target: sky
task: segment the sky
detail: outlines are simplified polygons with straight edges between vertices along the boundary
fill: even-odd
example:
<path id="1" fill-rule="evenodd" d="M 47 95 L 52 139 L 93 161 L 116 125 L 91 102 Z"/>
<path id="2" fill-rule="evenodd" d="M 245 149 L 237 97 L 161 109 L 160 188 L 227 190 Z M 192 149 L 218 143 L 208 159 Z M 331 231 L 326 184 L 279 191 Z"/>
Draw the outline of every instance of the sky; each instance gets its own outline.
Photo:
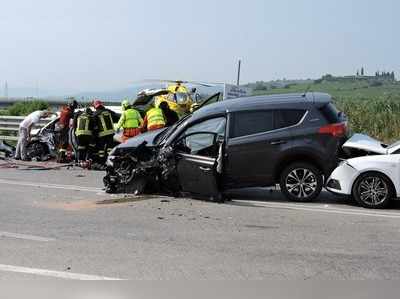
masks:
<path id="1" fill-rule="evenodd" d="M 144 79 L 182 79 L 212 82 L 234 82 L 236 77 L 237 59 L 242 59 L 242 83 L 277 79 L 318 78 L 323 74 L 329 73 L 341 75 L 354 73 L 362 66 L 370 73 L 380 70 L 400 72 L 400 39 L 397 32 L 400 27 L 400 0 L 338 0 L 334 1 L 316 0 L 249 0 L 245 1 L 233 0 L 170 1 L 154 0 L 0 0 L 0 86 L 7 80 L 9 87 L 35 87 L 61 92 L 76 91 L 109 90 L 125 87 Z"/>

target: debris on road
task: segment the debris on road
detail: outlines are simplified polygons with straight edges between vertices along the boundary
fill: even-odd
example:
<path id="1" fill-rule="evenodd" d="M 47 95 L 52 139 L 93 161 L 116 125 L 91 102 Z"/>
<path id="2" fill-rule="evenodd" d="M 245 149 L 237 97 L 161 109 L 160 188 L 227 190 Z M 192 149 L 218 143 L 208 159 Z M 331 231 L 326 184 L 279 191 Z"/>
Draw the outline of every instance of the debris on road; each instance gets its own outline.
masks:
<path id="1" fill-rule="evenodd" d="M 4 153 L 6 159 L 7 158 L 12 157 L 14 155 L 15 151 L 15 147 L 2 140 L 0 140 L 0 152 L 3 153 Z"/>

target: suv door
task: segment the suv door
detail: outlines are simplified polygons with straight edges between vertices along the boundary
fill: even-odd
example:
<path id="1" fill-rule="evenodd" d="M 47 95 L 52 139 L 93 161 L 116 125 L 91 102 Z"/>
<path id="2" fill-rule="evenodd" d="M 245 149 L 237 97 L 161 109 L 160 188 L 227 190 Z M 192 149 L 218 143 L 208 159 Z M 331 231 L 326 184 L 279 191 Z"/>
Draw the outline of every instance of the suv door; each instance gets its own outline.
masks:
<path id="1" fill-rule="evenodd" d="M 237 188 L 257 186 L 269 186 L 275 184 L 274 172 L 276 164 L 280 157 L 280 153 L 291 147 L 291 138 L 290 129 L 279 127 L 280 117 L 277 110 L 257 110 L 255 111 L 246 111 L 233 113 L 229 115 L 229 136 L 226 148 L 224 175 L 224 186 L 226 189 L 231 188 Z"/>
<path id="2" fill-rule="evenodd" d="M 189 128 L 179 137 L 174 145 L 176 153 L 178 177 L 183 191 L 202 197 L 217 199 L 219 194 L 219 175 L 222 171 L 222 158 L 226 125 L 226 120 L 224 116 L 218 118 L 210 119 L 195 125 Z"/>

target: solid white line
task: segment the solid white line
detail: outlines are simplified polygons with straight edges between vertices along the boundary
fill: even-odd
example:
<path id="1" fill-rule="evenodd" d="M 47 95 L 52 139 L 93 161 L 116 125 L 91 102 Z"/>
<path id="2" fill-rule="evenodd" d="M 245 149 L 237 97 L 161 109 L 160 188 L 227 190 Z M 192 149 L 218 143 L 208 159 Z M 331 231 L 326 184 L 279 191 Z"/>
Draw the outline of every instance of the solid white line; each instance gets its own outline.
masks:
<path id="1" fill-rule="evenodd" d="M 7 265 L 0 264 L 0 271 L 8 272 L 21 273 L 37 275 L 44 276 L 53 277 L 62 279 L 81 280 L 122 280 L 118 278 L 114 278 L 99 276 L 82 274 L 65 272 L 55 271 L 43 269 L 39 269 Z"/>
<path id="2" fill-rule="evenodd" d="M 396 219 L 400 219 L 400 213 L 380 212 L 362 212 L 366 210 L 346 209 L 334 208 L 319 206 L 315 207 L 298 204 L 294 204 L 270 203 L 261 202 L 257 201 L 250 201 L 234 200 L 238 203 L 244 202 L 245 203 L 249 203 L 268 208 L 282 209 L 299 210 L 301 211 L 318 212 L 336 214 L 361 216 L 376 217 L 389 218 Z"/>
<path id="3" fill-rule="evenodd" d="M 21 234 L 6 232 L 0 232 L 0 239 L 1 237 L 12 238 L 21 239 L 33 241 L 46 242 L 54 241 L 56 240 L 51 238 L 47 238 L 31 235 Z"/>
<path id="4" fill-rule="evenodd" d="M 97 193 L 102 191 L 102 189 L 101 188 L 81 187 L 83 186 L 67 185 L 47 184 L 31 182 L 21 181 L 8 180 L 4 179 L 0 179 L 0 184 L 14 185 L 25 186 L 41 188 L 56 189 L 72 190 L 90 192 L 95 192 Z"/>

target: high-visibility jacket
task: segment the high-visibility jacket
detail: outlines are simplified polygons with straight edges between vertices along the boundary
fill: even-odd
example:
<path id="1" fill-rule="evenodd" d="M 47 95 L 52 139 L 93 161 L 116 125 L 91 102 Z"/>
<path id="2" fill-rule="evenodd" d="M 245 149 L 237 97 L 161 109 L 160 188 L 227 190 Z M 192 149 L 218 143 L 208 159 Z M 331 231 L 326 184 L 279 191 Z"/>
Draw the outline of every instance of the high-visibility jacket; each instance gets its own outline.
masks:
<path id="1" fill-rule="evenodd" d="M 98 137 L 103 137 L 107 136 L 112 135 L 115 133 L 112 115 L 108 110 L 106 110 L 102 111 L 97 115 L 98 121 Z"/>
<path id="2" fill-rule="evenodd" d="M 92 116 L 86 113 L 82 113 L 84 114 L 79 115 L 77 119 L 77 126 L 75 131 L 75 135 L 78 136 L 84 136 L 82 135 L 88 136 L 92 136 L 93 134 L 92 127 L 93 129 L 92 120 Z"/>
<path id="3" fill-rule="evenodd" d="M 116 128 L 119 129 L 121 128 L 126 129 L 138 128 L 141 124 L 143 120 L 140 114 L 136 109 L 131 108 L 122 112 L 122 114 Z"/>
<path id="4" fill-rule="evenodd" d="M 147 128 L 150 128 L 154 126 L 165 126 L 166 122 L 164 117 L 163 112 L 160 108 L 153 108 L 149 110 L 146 115 L 147 117 Z"/>

